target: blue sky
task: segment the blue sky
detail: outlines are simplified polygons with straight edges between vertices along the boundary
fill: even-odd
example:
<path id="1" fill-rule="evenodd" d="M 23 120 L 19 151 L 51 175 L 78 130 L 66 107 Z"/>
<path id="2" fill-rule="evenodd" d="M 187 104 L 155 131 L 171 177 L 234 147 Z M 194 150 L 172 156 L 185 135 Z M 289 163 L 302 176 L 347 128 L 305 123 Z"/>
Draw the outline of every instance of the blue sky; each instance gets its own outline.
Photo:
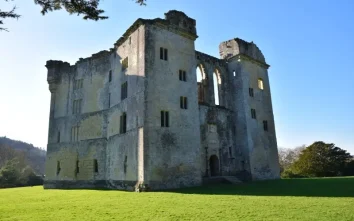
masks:
<path id="1" fill-rule="evenodd" d="M 25 141 L 46 148 L 50 98 L 46 77 L 45 61 L 52 59 L 64 60 L 73 63 L 81 57 L 85 58 L 101 50 L 110 48 L 114 43 L 137 18 L 163 18 L 165 12 L 172 9 L 181 10 L 197 21 L 197 30 L 199 37 L 196 41 L 196 49 L 218 58 L 218 46 L 220 42 L 238 37 L 248 41 L 254 41 L 262 51 L 270 65 L 269 73 L 277 135 L 279 147 L 294 147 L 320 140 L 333 143 L 349 151 L 354 155 L 354 61 L 353 57 L 354 47 L 354 1 L 348 0 L 331 1 L 327 0 L 300 1 L 246 0 L 241 1 L 235 0 L 206 1 L 198 0 L 148 0 L 147 6 L 142 7 L 129 0 L 106 0 L 102 2 L 102 7 L 110 18 L 101 22 L 86 21 L 75 15 L 70 16 L 64 11 L 54 12 L 42 17 L 39 6 L 34 5 L 32 1 L 17 1 L 8 3 L 0 0 L 0 9 L 7 9 L 16 3 L 19 12 L 22 16 L 19 20 L 5 20 L 5 25 L 11 32 L 0 32 L 0 135 Z"/>

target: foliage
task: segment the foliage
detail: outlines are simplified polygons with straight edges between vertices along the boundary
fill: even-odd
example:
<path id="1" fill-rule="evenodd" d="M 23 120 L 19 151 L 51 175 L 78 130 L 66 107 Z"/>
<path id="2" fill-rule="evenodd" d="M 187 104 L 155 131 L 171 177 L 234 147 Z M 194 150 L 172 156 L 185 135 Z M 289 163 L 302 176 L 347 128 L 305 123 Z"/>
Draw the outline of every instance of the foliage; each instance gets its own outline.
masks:
<path id="1" fill-rule="evenodd" d="M 32 145 L 19 141 L 15 141 L 4 137 L 0 137 L 0 188 L 9 187 L 13 187 L 33 185 L 42 185 L 43 181 L 42 177 L 35 174 L 40 174 L 41 170 L 36 170 L 32 169 L 34 165 L 36 169 L 44 167 L 45 157 L 45 151 L 34 147 Z"/>
<path id="2" fill-rule="evenodd" d="M 15 18 L 17 19 L 21 16 L 15 13 L 16 7 L 15 5 L 10 11 L 2 11 L 0 8 L 0 25 L 3 25 L 3 20 L 1 19 L 10 18 Z M 5 28 L 0 27 L 0 31 L 5 30 L 3 31 L 7 31 L 7 29 Z M 7 2 L 8 2 L 8 0 L 4 0 Z"/>
<path id="3" fill-rule="evenodd" d="M 0 170 L 0 187 L 11 187 L 19 185 L 20 181 L 19 180 L 21 175 L 19 169 L 17 168 L 18 164 L 18 159 L 14 158 L 14 159 L 7 161 L 7 162 Z"/>
<path id="4" fill-rule="evenodd" d="M 21 186 L 28 186 L 41 185 L 43 184 L 43 180 L 39 175 L 38 177 L 30 167 L 25 165 L 18 158 L 14 158 L 12 159 L 7 161 L 5 165 L 0 169 L 0 188 L 16 187 Z"/>
<path id="5" fill-rule="evenodd" d="M 306 148 L 306 147 L 304 144 L 303 146 L 297 147 L 293 149 L 287 148 L 279 148 L 278 153 L 279 157 L 280 169 L 281 173 L 282 173 L 290 167 L 298 158 L 302 150 Z"/>
<path id="6" fill-rule="evenodd" d="M 35 147 L 31 144 L 20 141 L 13 140 L 5 137 L 0 137 L 0 169 L 6 162 L 6 161 L 17 157 L 22 164 L 22 168 L 28 165 L 33 169 L 36 174 L 44 174 L 44 167 L 45 163 L 46 151 L 42 149 Z"/>
<path id="7" fill-rule="evenodd" d="M 0 190 L 0 220 L 4 221 L 17 220 L 35 221 L 60 220 L 181 220 L 308 220 L 319 220 L 323 221 L 330 220 L 354 220 L 354 177 L 350 178 L 287 179 L 257 182 L 237 185 L 220 185 L 181 189 L 174 192 L 145 192 L 141 193 L 118 191 L 78 190 L 45 190 L 41 187 L 6 189 Z"/>
<path id="8" fill-rule="evenodd" d="M 286 169 L 282 175 L 284 177 L 322 177 L 339 176 L 347 174 L 351 171 L 349 165 L 353 158 L 347 151 L 340 148 L 331 143 L 325 143 L 321 141 L 318 141 L 307 147 L 301 151 L 297 160 L 291 164 L 291 166 Z"/>
<path id="9" fill-rule="evenodd" d="M 65 9 L 69 14 L 83 15 L 83 19 L 88 20 L 94 20 L 94 21 L 107 19 L 109 17 L 101 15 L 106 11 L 99 8 L 100 0 L 34 0 L 34 3 L 42 7 L 41 13 L 44 15 L 52 11 Z M 21 16 L 15 13 L 16 5 L 13 9 L 7 12 L 0 10 L 0 25 L 4 24 L 1 19 L 12 18 L 18 18 Z M 136 4 L 137 3 L 141 5 L 145 5 L 146 0 L 136 0 Z M 8 30 L 0 27 L 0 31 L 3 30 Z M 7 1 L 9 0 L 4 0 Z"/>

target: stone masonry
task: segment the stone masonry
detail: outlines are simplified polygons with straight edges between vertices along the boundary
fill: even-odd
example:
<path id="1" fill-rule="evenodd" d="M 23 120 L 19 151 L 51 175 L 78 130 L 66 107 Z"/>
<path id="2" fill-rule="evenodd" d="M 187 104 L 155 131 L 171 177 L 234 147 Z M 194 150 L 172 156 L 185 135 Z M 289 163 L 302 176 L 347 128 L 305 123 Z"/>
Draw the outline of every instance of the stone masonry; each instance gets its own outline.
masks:
<path id="1" fill-rule="evenodd" d="M 237 38 L 219 44 L 220 59 L 195 50 L 194 42 L 197 38 L 196 21 L 181 12 L 173 10 L 165 13 L 165 19 L 138 19 L 109 50 L 102 51 L 87 58 L 81 59 L 73 66 L 66 62 L 49 60 L 46 65 L 48 72 L 47 80 L 51 94 L 50 115 L 47 152 L 45 188 L 104 188 L 134 190 L 142 188 L 157 189 L 167 189 L 201 185 L 204 179 L 210 177 L 233 176 L 243 181 L 279 178 L 279 169 L 276 138 L 268 73 L 269 66 L 260 50 L 256 45 Z M 201 72 L 201 80 L 197 83 L 197 69 Z M 217 81 L 217 88 L 214 92 L 214 81 Z"/>

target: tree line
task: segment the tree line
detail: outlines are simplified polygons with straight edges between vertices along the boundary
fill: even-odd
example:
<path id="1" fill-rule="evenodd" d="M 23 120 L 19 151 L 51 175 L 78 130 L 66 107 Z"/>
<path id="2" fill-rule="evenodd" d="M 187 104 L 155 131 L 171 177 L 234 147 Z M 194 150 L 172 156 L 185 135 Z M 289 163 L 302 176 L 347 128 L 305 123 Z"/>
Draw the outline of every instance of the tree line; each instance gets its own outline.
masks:
<path id="1" fill-rule="evenodd" d="M 349 153 L 345 150 L 338 147 L 332 143 L 326 143 L 322 141 L 318 141 L 306 147 L 305 145 L 293 149 L 279 148 L 279 160 L 281 171 L 281 176 L 284 178 L 317 177 L 349 176 L 354 176 L 354 157 Z"/>

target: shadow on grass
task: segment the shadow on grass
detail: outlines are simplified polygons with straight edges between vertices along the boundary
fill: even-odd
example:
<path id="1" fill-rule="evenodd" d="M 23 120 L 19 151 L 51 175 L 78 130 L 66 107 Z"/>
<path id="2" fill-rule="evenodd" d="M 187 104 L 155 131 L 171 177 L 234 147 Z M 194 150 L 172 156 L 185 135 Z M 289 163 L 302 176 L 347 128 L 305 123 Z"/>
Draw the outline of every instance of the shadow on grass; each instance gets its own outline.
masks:
<path id="1" fill-rule="evenodd" d="M 316 197 L 354 197 L 354 177 L 342 177 L 338 178 L 322 178 L 300 179 L 287 179 L 263 181 L 254 182 L 235 185 L 227 184 L 219 184 L 199 187 L 195 187 L 172 190 L 164 191 L 162 192 L 171 192 L 185 194 L 197 194 L 220 195 L 236 195 L 259 196 L 293 196 Z"/>

